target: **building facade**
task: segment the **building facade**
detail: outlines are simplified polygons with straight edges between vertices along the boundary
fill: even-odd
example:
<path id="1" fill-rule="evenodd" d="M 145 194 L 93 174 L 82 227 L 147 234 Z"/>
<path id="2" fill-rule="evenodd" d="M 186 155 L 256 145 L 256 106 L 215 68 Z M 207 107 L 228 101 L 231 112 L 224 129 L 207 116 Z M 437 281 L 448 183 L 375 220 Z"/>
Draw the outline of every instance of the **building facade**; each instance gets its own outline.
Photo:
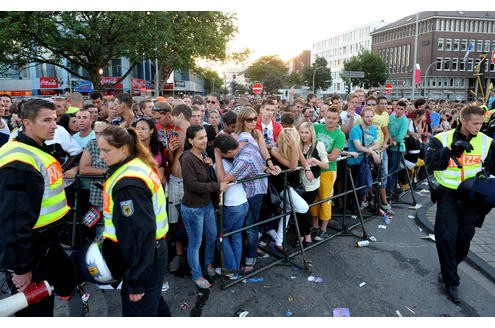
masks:
<path id="1" fill-rule="evenodd" d="M 322 57 L 326 59 L 330 68 L 332 77 L 332 86 L 328 89 L 320 92 L 322 96 L 336 93 L 341 94 L 346 93 L 345 88 L 345 83 L 341 77 L 341 72 L 344 67 L 344 62 L 359 54 L 362 50 L 371 50 L 371 38 L 370 33 L 386 25 L 385 21 L 376 21 L 339 34 L 334 35 L 313 44 L 311 55 L 311 63 L 313 63 L 317 57 Z"/>
<path id="2" fill-rule="evenodd" d="M 495 12 L 481 11 L 427 11 L 405 17 L 397 21 L 371 32 L 372 44 L 372 51 L 379 54 L 387 64 L 390 76 L 387 82 L 393 86 L 390 96 L 398 98 L 403 97 L 411 98 L 424 97 L 433 99 L 462 100 L 474 98 L 473 93 L 479 96 L 486 95 L 488 86 L 495 77 L 495 66 L 491 58 L 495 47 Z M 418 27 L 416 61 L 420 70 L 420 82 L 414 85 L 415 93 L 411 95 L 413 81 L 418 82 L 413 73 L 415 66 L 414 60 L 416 39 L 416 24 Z"/>
<path id="3" fill-rule="evenodd" d="M 68 91 L 76 91 L 85 95 L 92 91 L 93 87 L 91 82 L 75 76 L 66 70 L 50 64 L 33 64 L 20 70 L 11 69 L 0 75 L 0 93 L 5 93 L 15 97 L 38 96 L 50 96 L 61 95 Z M 131 73 L 119 83 L 115 84 L 127 71 L 131 65 L 126 58 L 118 58 L 110 61 L 108 65 L 101 70 L 101 83 L 109 85 L 105 88 L 106 95 L 114 95 L 118 93 L 127 92 L 134 96 L 153 96 L 155 91 L 155 74 L 154 67 L 150 60 L 145 60 L 134 67 Z M 160 83 L 163 87 L 162 93 L 166 95 L 183 94 L 204 94 L 204 81 L 191 71 L 175 71 L 171 83 Z M 76 72 L 83 76 L 90 76 L 80 67 Z"/>

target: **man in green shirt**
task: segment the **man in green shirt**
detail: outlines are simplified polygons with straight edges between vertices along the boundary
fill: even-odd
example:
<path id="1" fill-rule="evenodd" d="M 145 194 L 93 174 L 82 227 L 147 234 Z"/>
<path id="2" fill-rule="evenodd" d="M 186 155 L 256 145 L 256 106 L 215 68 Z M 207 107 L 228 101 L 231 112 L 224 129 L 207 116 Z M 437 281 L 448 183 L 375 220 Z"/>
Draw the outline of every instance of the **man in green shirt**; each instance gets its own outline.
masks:
<path id="1" fill-rule="evenodd" d="M 319 241 L 329 237 L 327 230 L 328 223 L 332 216 L 332 206 L 329 198 L 333 196 L 334 183 L 336 178 L 337 164 L 336 160 L 343 150 L 345 141 L 345 135 L 338 126 L 340 117 L 338 108 L 334 106 L 330 106 L 325 115 L 325 124 L 315 124 L 316 139 L 324 144 L 326 149 L 329 163 L 329 169 L 321 171 L 320 180 L 320 185 L 315 202 L 322 200 L 329 199 L 329 200 L 311 208 L 311 214 L 313 222 L 313 229 L 317 229 L 314 240 Z M 321 225 L 318 224 L 318 219 L 320 219 Z"/>

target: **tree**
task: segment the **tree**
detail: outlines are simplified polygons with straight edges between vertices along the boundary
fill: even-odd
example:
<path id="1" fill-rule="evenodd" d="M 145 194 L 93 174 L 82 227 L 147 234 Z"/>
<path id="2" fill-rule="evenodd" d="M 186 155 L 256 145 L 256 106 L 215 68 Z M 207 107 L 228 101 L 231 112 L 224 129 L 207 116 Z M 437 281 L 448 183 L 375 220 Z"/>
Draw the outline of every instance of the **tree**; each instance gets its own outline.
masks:
<path id="1" fill-rule="evenodd" d="M 282 88 L 284 84 L 287 75 L 288 69 L 287 65 L 277 56 L 273 55 L 261 57 L 252 64 L 246 71 L 246 76 L 250 81 L 255 82 L 259 82 L 263 83 L 264 92 L 269 93 L 276 93 L 278 89 Z"/>
<path id="2" fill-rule="evenodd" d="M 220 89 L 223 88 L 223 81 L 216 71 L 214 71 L 208 68 L 197 68 L 196 71 L 197 71 L 199 76 L 204 80 L 204 88 L 205 94 L 215 93 L 220 94 Z"/>
<path id="3" fill-rule="evenodd" d="M 304 80 L 302 74 L 297 72 L 291 72 L 288 76 L 287 75 L 286 82 L 289 87 L 293 86 L 299 88 L 297 87 L 301 87 L 304 83 Z"/>
<path id="4" fill-rule="evenodd" d="M 327 67 L 328 63 L 325 58 L 321 57 L 317 57 L 312 65 L 304 67 L 303 72 L 303 79 L 306 85 L 313 88 L 313 75 L 314 77 L 314 90 L 320 89 L 325 90 L 330 87 L 332 83 L 331 70 Z"/>
<path id="5" fill-rule="evenodd" d="M 361 79 L 355 78 L 350 79 L 342 77 L 347 84 L 351 83 L 354 85 L 358 85 L 366 89 L 370 89 L 385 84 L 386 80 L 388 79 L 389 75 L 386 63 L 383 60 L 378 54 L 366 50 L 361 52 L 358 56 L 353 57 L 344 63 L 344 71 L 364 71 L 364 78 Z"/>
<path id="6" fill-rule="evenodd" d="M 16 67 L 21 69 L 32 63 L 43 64 L 51 64 L 64 69 L 74 76 L 92 82 L 95 89 L 100 89 L 100 69 L 108 65 L 111 60 L 126 57 L 130 66 L 123 68 L 124 74 L 120 81 L 130 74 L 136 65 L 147 59 L 152 59 L 159 63 L 159 71 L 194 68 L 196 59 L 203 58 L 222 61 L 227 58 L 226 45 L 238 30 L 233 24 L 236 15 L 220 12 L 120 12 L 116 11 L 104 12 L 14 12 L 0 12 L 0 46 L 3 50 L 0 54 L 0 63 L 8 67 Z M 78 68 L 83 68 L 82 74 Z"/>

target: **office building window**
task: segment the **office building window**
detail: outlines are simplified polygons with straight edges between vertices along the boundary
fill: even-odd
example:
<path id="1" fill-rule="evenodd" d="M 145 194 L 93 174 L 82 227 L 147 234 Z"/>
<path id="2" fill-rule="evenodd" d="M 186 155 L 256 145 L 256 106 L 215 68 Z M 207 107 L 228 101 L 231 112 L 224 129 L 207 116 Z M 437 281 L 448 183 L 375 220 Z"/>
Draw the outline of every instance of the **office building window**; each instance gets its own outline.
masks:
<path id="1" fill-rule="evenodd" d="M 452 40 L 450 39 L 446 39 L 445 42 L 445 51 L 451 51 L 452 49 Z"/>
<path id="2" fill-rule="evenodd" d="M 485 40 L 484 43 L 484 52 L 488 53 L 489 51 L 490 53 L 490 40 Z"/>
<path id="3" fill-rule="evenodd" d="M 476 52 L 482 52 L 483 50 L 483 40 L 477 40 L 476 43 Z"/>
<path id="4" fill-rule="evenodd" d="M 465 63 L 463 59 L 462 58 L 459 62 L 459 71 L 464 71 L 465 69 Z"/>
<path id="5" fill-rule="evenodd" d="M 453 71 L 457 71 L 458 69 L 458 58 L 453 58 L 451 62 L 451 70 Z"/>
<path id="6" fill-rule="evenodd" d="M 439 50 L 439 51 L 443 50 L 444 46 L 444 39 L 442 38 L 438 38 L 437 46 L 437 50 Z"/>
<path id="7" fill-rule="evenodd" d="M 467 66 L 466 70 L 469 71 L 473 71 L 473 67 L 474 67 L 473 63 L 473 59 L 471 57 L 469 60 L 468 58 Z"/>
<path id="8" fill-rule="evenodd" d="M 443 67 L 445 71 L 451 70 L 450 69 L 450 58 L 445 58 L 444 61 L 444 67 Z"/>
<path id="9" fill-rule="evenodd" d="M 461 45 L 461 49 L 459 50 L 463 51 L 466 51 L 467 47 L 467 39 L 462 39 Z"/>
<path id="10" fill-rule="evenodd" d="M 453 48 L 452 50 L 455 51 L 459 51 L 459 47 L 460 41 L 459 39 L 454 39 Z"/>
<path id="11" fill-rule="evenodd" d="M 442 66 L 443 58 L 441 57 L 437 57 L 437 61 L 436 70 L 438 71 L 442 70 Z"/>

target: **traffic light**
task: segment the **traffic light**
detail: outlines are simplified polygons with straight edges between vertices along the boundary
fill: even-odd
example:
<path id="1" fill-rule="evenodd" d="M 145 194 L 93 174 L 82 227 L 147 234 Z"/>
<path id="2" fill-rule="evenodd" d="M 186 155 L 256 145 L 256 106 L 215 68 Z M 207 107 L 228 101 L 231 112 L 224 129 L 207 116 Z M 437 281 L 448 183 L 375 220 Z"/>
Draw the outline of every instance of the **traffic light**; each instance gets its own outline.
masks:
<path id="1" fill-rule="evenodd" d="M 344 90 L 347 95 L 349 92 L 349 86 L 347 85 L 345 85 Z"/>
<path id="2" fill-rule="evenodd" d="M 421 96 L 424 96 L 424 89 L 421 89 Z"/>

